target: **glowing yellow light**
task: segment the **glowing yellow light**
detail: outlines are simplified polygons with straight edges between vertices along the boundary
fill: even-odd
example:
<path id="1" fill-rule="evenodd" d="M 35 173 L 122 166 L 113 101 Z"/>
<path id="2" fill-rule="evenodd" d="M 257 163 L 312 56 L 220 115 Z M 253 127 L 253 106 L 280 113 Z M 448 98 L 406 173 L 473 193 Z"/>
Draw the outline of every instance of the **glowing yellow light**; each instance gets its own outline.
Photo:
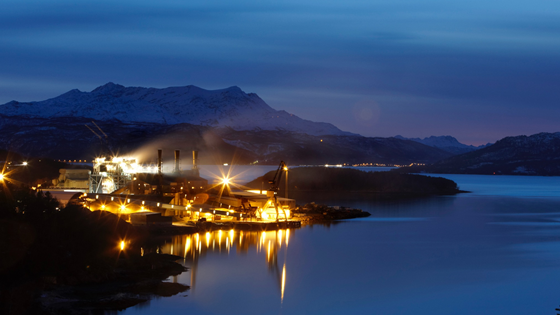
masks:
<path id="1" fill-rule="evenodd" d="M 285 166 L 283 169 L 285 171 L 289 170 L 287 169 L 289 168 Z"/>
<path id="2" fill-rule="evenodd" d="M 103 204 L 100 206 L 102 207 L 100 208 L 104 210 L 105 208 L 105 204 Z"/>
<path id="3" fill-rule="evenodd" d="M 3 181 L 4 179 L 4 175 L 2 174 L 0 174 L 0 181 Z"/>
<path id="4" fill-rule="evenodd" d="M 186 241 L 185 250 L 185 258 L 186 256 L 186 255 L 190 248 L 191 243 L 191 239 L 189 236 Z"/>
<path id="5" fill-rule="evenodd" d="M 271 250 L 270 243 L 270 239 L 268 243 L 267 257 L 267 261 L 271 260 L 270 259 L 270 254 Z"/>
<path id="6" fill-rule="evenodd" d="M 28 164 L 28 162 L 24 161 L 22 164 L 25 166 L 29 165 Z"/>
<path id="7" fill-rule="evenodd" d="M 234 231 L 232 228 L 229 232 L 229 236 L 233 241 Z"/>
<path id="8" fill-rule="evenodd" d="M 121 205 L 120 208 L 121 210 L 125 210 L 125 205 Z"/>
<path id="9" fill-rule="evenodd" d="M 124 240 L 120 242 L 120 250 L 123 251 L 125 247 L 125 241 Z"/>
<path id="10" fill-rule="evenodd" d="M 222 184 L 227 185 L 230 183 L 230 179 L 226 177 L 222 179 Z"/>
<path id="11" fill-rule="evenodd" d="M 281 302 L 283 302 L 284 293 L 285 289 L 285 285 L 286 271 L 286 267 L 284 263 L 282 275 L 281 292 Z"/>

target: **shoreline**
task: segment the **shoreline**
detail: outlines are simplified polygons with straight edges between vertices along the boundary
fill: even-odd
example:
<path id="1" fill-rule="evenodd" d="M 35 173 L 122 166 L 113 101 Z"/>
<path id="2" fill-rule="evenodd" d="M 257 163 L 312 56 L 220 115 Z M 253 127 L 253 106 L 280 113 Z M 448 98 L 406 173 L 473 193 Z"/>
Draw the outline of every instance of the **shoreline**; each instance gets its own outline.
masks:
<path id="1" fill-rule="evenodd" d="M 110 279 L 99 281 L 81 283 L 65 284 L 48 283 L 42 291 L 39 301 L 40 312 L 34 313 L 48 315 L 63 314 L 74 315 L 110 311 L 120 311 L 139 304 L 148 302 L 154 298 L 172 296 L 189 290 L 190 286 L 178 283 L 164 282 L 168 277 L 178 275 L 188 269 L 176 261 L 182 257 L 165 254 L 150 254 L 145 256 L 122 258 L 117 262 L 117 267 Z"/>

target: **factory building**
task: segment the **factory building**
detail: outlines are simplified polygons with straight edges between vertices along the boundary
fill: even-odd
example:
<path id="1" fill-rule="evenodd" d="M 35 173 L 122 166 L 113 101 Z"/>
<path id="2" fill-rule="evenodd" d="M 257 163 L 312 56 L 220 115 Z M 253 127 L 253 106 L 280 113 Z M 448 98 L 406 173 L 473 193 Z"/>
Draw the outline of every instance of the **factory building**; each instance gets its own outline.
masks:
<path id="1" fill-rule="evenodd" d="M 93 210 L 107 210 L 125 216 L 137 224 L 149 224 L 150 220 L 155 220 L 159 222 L 158 216 L 132 215 L 141 212 L 160 213 L 163 217 L 173 216 L 179 219 L 216 221 L 231 220 L 287 220 L 290 216 L 290 209 L 295 208 L 295 200 L 277 197 L 277 185 L 267 191 L 232 191 L 227 178 L 220 179 L 218 183 L 210 185 L 207 180 L 199 176 L 197 161 L 198 156 L 196 151 L 193 152 L 193 166 L 191 170 L 180 170 L 179 163 L 180 152 L 175 150 L 175 162 L 173 172 L 163 175 L 162 150 L 158 150 L 158 157 L 156 167 L 146 167 L 138 164 L 136 159 L 120 157 L 95 159 L 93 171 L 89 176 L 88 192 L 80 197 L 84 205 Z M 280 177 L 285 165 L 278 170 L 276 179 Z"/>
<path id="2" fill-rule="evenodd" d="M 91 173 L 91 171 L 87 169 L 60 169 L 59 172 L 60 174 L 58 178 L 52 180 L 53 188 L 64 189 L 89 189 L 89 180 Z"/>

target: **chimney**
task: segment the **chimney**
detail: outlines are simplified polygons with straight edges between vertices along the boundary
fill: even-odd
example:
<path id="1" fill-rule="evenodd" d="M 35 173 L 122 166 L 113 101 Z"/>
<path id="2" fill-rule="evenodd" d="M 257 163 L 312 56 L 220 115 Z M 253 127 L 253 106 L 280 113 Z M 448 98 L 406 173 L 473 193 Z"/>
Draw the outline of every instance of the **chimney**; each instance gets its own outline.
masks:
<path id="1" fill-rule="evenodd" d="M 198 157 L 198 151 L 194 150 L 193 151 L 193 165 L 192 170 L 195 175 L 196 173 L 196 176 L 199 176 L 199 171 L 197 163 Z"/>
<path id="2" fill-rule="evenodd" d="M 175 153 L 175 167 L 174 171 L 175 173 L 179 173 L 180 171 L 179 167 L 180 155 L 180 150 L 176 150 L 174 151 Z"/>
<path id="3" fill-rule="evenodd" d="M 162 149 L 158 149 L 158 161 L 157 159 L 158 174 L 160 174 L 161 176 L 162 172 Z"/>

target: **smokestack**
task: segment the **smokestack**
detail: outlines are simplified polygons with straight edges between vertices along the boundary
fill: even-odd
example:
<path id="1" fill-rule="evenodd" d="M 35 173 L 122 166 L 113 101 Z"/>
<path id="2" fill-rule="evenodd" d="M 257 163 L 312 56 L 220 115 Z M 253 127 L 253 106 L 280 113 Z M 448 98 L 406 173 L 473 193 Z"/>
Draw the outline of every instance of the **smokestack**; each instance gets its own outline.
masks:
<path id="1" fill-rule="evenodd" d="M 193 168 L 192 166 L 193 173 L 194 173 L 198 176 L 199 176 L 199 172 L 197 163 L 198 157 L 198 151 L 194 150 L 192 151 L 193 155 Z"/>
<path id="2" fill-rule="evenodd" d="M 158 161 L 157 159 L 158 174 L 160 174 L 161 176 L 162 172 L 162 149 L 158 149 Z"/>
<path id="3" fill-rule="evenodd" d="M 197 163 L 198 157 L 198 152 L 195 150 L 193 150 L 193 169 L 198 169 Z"/>
<path id="4" fill-rule="evenodd" d="M 175 167 L 174 171 L 175 173 L 179 173 L 180 171 L 179 167 L 180 155 L 180 150 L 176 150 L 174 151 L 175 153 Z"/>

